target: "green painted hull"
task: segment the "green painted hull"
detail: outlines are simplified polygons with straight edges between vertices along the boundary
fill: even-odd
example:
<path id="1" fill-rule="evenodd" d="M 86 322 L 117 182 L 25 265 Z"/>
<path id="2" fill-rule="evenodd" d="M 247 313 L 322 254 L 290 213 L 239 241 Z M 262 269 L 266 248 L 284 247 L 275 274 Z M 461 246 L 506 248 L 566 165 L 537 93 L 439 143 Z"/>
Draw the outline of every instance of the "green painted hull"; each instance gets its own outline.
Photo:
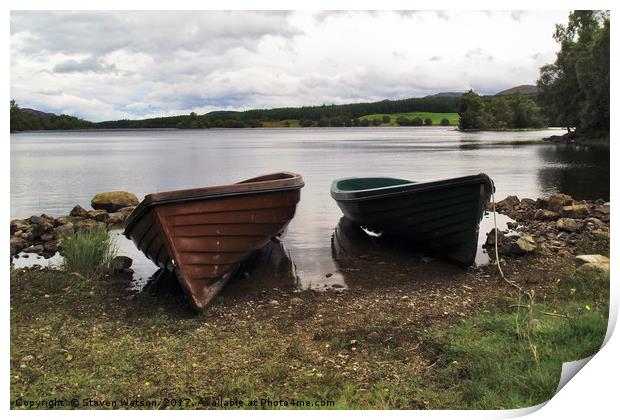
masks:
<path id="1" fill-rule="evenodd" d="M 417 183 L 406 180 L 390 178 L 350 178 L 337 180 L 332 183 L 331 194 L 346 217 L 352 221 L 371 230 L 408 239 L 418 246 L 446 256 L 451 259 L 468 266 L 474 262 L 478 245 L 479 224 L 482 218 L 486 204 L 494 187 L 490 178 L 484 174 L 474 175 L 431 182 Z"/>

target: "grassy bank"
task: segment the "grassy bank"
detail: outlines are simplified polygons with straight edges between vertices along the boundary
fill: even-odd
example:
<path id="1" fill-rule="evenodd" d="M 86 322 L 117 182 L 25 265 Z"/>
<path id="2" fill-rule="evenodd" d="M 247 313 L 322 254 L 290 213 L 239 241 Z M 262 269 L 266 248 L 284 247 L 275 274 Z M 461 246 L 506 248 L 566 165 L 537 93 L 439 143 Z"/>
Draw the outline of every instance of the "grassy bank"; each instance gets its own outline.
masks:
<path id="1" fill-rule="evenodd" d="M 319 401 L 333 401 L 329 408 L 503 408 L 530 406 L 550 398 L 558 382 L 562 362 L 588 356 L 599 348 L 607 326 L 608 279 L 594 273 L 578 274 L 567 261 L 536 274 L 516 276 L 517 266 L 511 274 L 534 292 L 534 306 L 522 299 L 491 269 L 473 272 L 451 271 L 425 283 L 406 279 L 413 274 L 404 273 L 402 281 L 387 280 L 384 288 L 352 288 L 343 292 L 300 292 L 282 289 L 264 290 L 236 296 L 222 295 L 203 315 L 192 314 L 178 290 L 159 287 L 134 296 L 126 293 L 127 278 L 107 276 L 88 278 L 56 271 L 11 270 L 11 401 L 60 398 L 84 400 L 109 401 L 125 398 L 154 400 L 161 406 L 163 398 L 187 398 L 181 408 L 206 408 L 199 403 L 224 398 Z M 534 261 L 523 261 L 523 266 L 541 266 Z"/>
<path id="2" fill-rule="evenodd" d="M 418 118 L 422 119 L 423 121 L 427 118 L 431 119 L 433 125 L 440 125 L 443 118 L 448 119 L 451 125 L 458 125 L 459 121 L 459 117 L 458 113 L 445 113 L 423 112 L 409 112 L 405 113 L 381 114 L 373 114 L 360 117 L 360 120 L 365 119 L 371 121 L 375 119 L 381 120 L 385 116 L 390 116 L 390 122 L 380 124 L 383 126 L 398 126 L 396 121 L 400 117 L 411 119 Z"/>

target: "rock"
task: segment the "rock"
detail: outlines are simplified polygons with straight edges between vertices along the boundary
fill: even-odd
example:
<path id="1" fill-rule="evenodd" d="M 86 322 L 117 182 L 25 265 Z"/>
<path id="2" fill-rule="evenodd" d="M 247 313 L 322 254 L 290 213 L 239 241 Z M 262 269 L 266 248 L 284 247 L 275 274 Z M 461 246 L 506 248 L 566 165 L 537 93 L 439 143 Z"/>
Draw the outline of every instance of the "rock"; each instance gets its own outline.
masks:
<path id="1" fill-rule="evenodd" d="M 514 209 L 514 207 L 518 205 L 520 202 L 519 198 L 516 196 L 509 196 L 507 197 L 496 204 L 496 208 L 498 211 L 501 210 L 505 211 Z"/>
<path id="2" fill-rule="evenodd" d="M 104 210 L 90 210 L 92 211 L 88 211 L 88 217 L 91 219 L 102 222 L 106 222 L 107 221 L 109 217 L 108 213 Z"/>
<path id="3" fill-rule="evenodd" d="M 135 206 L 140 202 L 135 195 L 131 193 L 123 191 L 114 191 L 112 192 L 108 192 L 100 193 L 94 196 L 91 201 L 91 206 L 97 210 L 104 210 L 107 212 L 115 212 L 123 208 L 130 206 Z"/>
<path id="4" fill-rule="evenodd" d="M 373 331 L 366 336 L 366 340 L 371 343 L 376 343 L 380 342 L 380 336 L 377 332 Z"/>
<path id="5" fill-rule="evenodd" d="M 604 263 L 609 264 L 610 260 L 608 257 L 598 254 L 583 254 L 575 257 L 575 258 L 578 262 L 585 263 L 596 263 L 594 264 Z"/>
<path id="6" fill-rule="evenodd" d="M 299 305 L 304 303 L 303 299 L 302 299 L 298 297 L 294 297 L 290 299 L 290 303 L 293 305 Z"/>
<path id="7" fill-rule="evenodd" d="M 43 245 L 39 244 L 35 245 L 32 245 L 27 247 L 23 249 L 23 252 L 28 253 L 40 253 L 44 252 L 44 248 Z"/>
<path id="8" fill-rule="evenodd" d="M 523 207 L 529 207 L 531 208 L 536 207 L 536 201 L 532 199 L 528 198 L 523 198 L 521 201 L 520 205 Z"/>
<path id="9" fill-rule="evenodd" d="M 551 221 L 556 220 L 561 216 L 556 212 L 551 210 L 543 209 L 538 209 L 535 213 L 534 215 L 534 219 L 538 220 Z"/>
<path id="10" fill-rule="evenodd" d="M 34 240 L 49 232 L 53 231 L 54 227 L 52 222 L 46 219 L 36 217 L 31 226 L 32 228 L 32 236 Z"/>
<path id="11" fill-rule="evenodd" d="M 74 224 L 74 228 L 77 229 L 90 230 L 92 229 L 105 227 L 105 224 L 91 219 L 86 219 L 84 220 L 80 220 L 75 222 Z"/>
<path id="12" fill-rule="evenodd" d="M 562 207 L 560 214 L 562 217 L 573 218 L 586 218 L 590 216 L 590 212 L 587 204 L 576 204 Z"/>
<path id="13" fill-rule="evenodd" d="M 591 217 L 584 220 L 586 227 L 598 228 L 602 228 L 607 226 L 604 222 L 597 218 Z"/>
<path id="14" fill-rule="evenodd" d="M 108 224 L 113 225 L 119 225 L 123 223 L 127 216 L 126 214 L 120 211 L 116 212 L 110 213 L 105 213 L 108 215 L 107 222 Z"/>
<path id="15" fill-rule="evenodd" d="M 537 248 L 537 243 L 534 238 L 530 235 L 526 234 L 522 234 L 513 244 L 511 249 L 511 253 L 517 255 L 522 255 L 528 253 L 534 252 Z"/>
<path id="16" fill-rule="evenodd" d="M 578 269 L 579 272 L 585 272 L 590 270 L 605 273 L 609 273 L 610 269 L 610 262 L 609 258 L 602 255 L 580 255 L 576 257 L 576 261 L 583 263 Z"/>
<path id="17" fill-rule="evenodd" d="M 273 306 L 278 306 L 279 304 L 280 303 L 276 300 L 273 300 L 268 303 Z"/>
<path id="18" fill-rule="evenodd" d="M 583 226 L 582 222 L 578 220 L 570 218 L 562 218 L 556 221 L 556 226 L 559 230 L 567 232 L 576 232 L 580 230 Z"/>
<path id="19" fill-rule="evenodd" d="M 52 232 L 46 233 L 42 235 L 41 234 L 40 240 L 43 242 L 51 241 L 51 240 L 55 239 L 55 233 L 53 230 Z"/>
<path id="20" fill-rule="evenodd" d="M 10 221 L 10 234 L 12 235 L 17 231 L 24 231 L 29 227 L 29 223 L 27 221 L 19 219 L 15 219 Z"/>
<path id="21" fill-rule="evenodd" d="M 113 258 L 112 263 L 112 269 L 115 271 L 122 271 L 131 267 L 133 261 L 130 257 L 124 256 L 117 256 Z"/>
<path id="22" fill-rule="evenodd" d="M 66 223 L 61 225 L 56 228 L 55 232 L 57 237 L 61 238 L 67 235 L 68 232 L 73 230 L 75 228 L 74 227 L 73 223 L 69 222 Z"/>
<path id="23" fill-rule="evenodd" d="M 554 194 L 547 199 L 547 208 L 552 211 L 559 212 L 563 207 L 571 205 L 574 202 L 571 196 L 564 194 Z"/>
<path id="24" fill-rule="evenodd" d="M 27 246 L 27 243 L 23 238 L 15 236 L 11 236 L 10 241 L 10 255 L 15 255 L 19 253 L 23 249 Z"/>
<path id="25" fill-rule="evenodd" d="M 87 211 L 78 204 L 76 204 L 70 213 L 70 216 L 84 218 L 88 218 L 89 216 L 88 211 Z"/>
<path id="26" fill-rule="evenodd" d="M 605 227 L 606 228 L 597 229 L 591 232 L 596 237 L 600 239 L 608 239 L 610 238 L 610 234 L 609 229 Z"/>
<path id="27" fill-rule="evenodd" d="M 70 216 L 60 216 L 54 220 L 54 226 L 58 227 L 59 226 L 64 225 L 68 223 L 72 220 Z"/>
<path id="28" fill-rule="evenodd" d="M 496 242 L 496 236 L 495 234 L 496 228 L 493 228 L 492 230 L 487 233 L 487 238 L 485 244 L 487 246 L 494 246 Z M 498 228 L 497 231 L 497 238 L 499 243 L 501 243 L 502 239 L 505 237 L 503 232 L 501 232 Z"/>
<path id="29" fill-rule="evenodd" d="M 43 245 L 44 251 L 51 254 L 55 254 L 58 250 L 59 246 L 59 242 L 57 241 L 48 241 Z"/>

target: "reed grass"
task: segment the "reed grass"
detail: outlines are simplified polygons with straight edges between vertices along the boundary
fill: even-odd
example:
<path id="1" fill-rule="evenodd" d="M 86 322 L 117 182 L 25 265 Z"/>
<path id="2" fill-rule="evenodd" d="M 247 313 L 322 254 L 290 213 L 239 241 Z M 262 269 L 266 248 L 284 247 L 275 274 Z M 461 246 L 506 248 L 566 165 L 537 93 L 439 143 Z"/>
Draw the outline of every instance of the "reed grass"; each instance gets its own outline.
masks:
<path id="1" fill-rule="evenodd" d="M 62 239 L 62 255 L 64 259 L 62 267 L 65 271 L 72 272 L 77 272 L 83 275 L 90 276 L 112 271 L 112 262 L 117 253 L 118 249 L 114 239 L 110 237 L 108 230 L 105 226 L 87 229 L 77 229 L 69 230 Z"/>

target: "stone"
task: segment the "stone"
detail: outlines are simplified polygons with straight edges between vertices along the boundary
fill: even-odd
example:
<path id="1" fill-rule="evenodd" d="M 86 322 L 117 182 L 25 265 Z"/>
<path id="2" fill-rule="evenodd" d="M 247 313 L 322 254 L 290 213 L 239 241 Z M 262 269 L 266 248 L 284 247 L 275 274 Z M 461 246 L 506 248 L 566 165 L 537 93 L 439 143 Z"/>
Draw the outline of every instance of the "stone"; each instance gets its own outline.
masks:
<path id="1" fill-rule="evenodd" d="M 55 239 L 55 232 L 51 231 L 53 232 L 46 233 L 42 235 L 41 234 L 40 240 L 43 242 L 51 241 L 51 240 Z"/>
<path id="2" fill-rule="evenodd" d="M 520 205 L 523 207 L 536 207 L 536 201 L 532 199 L 528 198 L 523 198 L 521 201 Z"/>
<path id="3" fill-rule="evenodd" d="M 278 306 L 279 304 L 280 303 L 276 300 L 273 300 L 268 303 L 273 306 Z"/>
<path id="4" fill-rule="evenodd" d="M 70 223 L 72 219 L 71 218 L 70 216 L 60 216 L 54 220 L 54 224 L 56 227 Z"/>
<path id="5" fill-rule="evenodd" d="M 23 249 L 27 246 L 27 243 L 23 238 L 15 236 L 11 236 L 10 241 L 10 255 L 15 255 L 19 253 Z"/>
<path id="6" fill-rule="evenodd" d="M 115 256 L 112 261 L 112 269 L 115 271 L 122 271 L 131 267 L 133 261 L 130 257 L 124 256 Z"/>
<path id="7" fill-rule="evenodd" d="M 78 204 L 76 204 L 73 208 L 70 213 L 70 216 L 76 217 L 85 218 L 89 217 L 88 211 L 83 208 Z"/>
<path id="8" fill-rule="evenodd" d="M 135 206 L 140 202 L 135 195 L 131 193 L 123 191 L 114 191 L 101 193 L 94 196 L 91 201 L 91 206 L 97 210 L 104 210 L 107 212 L 115 212 L 123 208 L 130 206 Z"/>
<path id="9" fill-rule="evenodd" d="M 380 341 L 380 336 L 377 332 L 373 331 L 366 336 L 367 341 L 371 343 L 376 343 Z"/>
<path id="10" fill-rule="evenodd" d="M 19 219 L 15 219 L 10 221 L 10 234 L 12 235 L 17 231 L 24 231 L 29 227 L 29 223 L 27 221 Z"/>
<path id="11" fill-rule="evenodd" d="M 88 217 L 91 219 L 102 222 L 106 222 L 107 221 L 109 216 L 108 213 L 104 210 L 90 210 L 92 211 L 88 211 Z"/>
<path id="12" fill-rule="evenodd" d="M 84 220 L 75 221 L 74 228 L 77 229 L 89 230 L 97 228 L 105 227 L 105 224 L 91 219 L 86 219 Z"/>
<path id="13" fill-rule="evenodd" d="M 32 228 L 32 234 L 34 240 L 49 232 L 52 232 L 54 228 L 53 223 L 49 220 L 37 217 L 33 221 L 31 226 Z"/>
<path id="14" fill-rule="evenodd" d="M 559 230 L 567 232 L 575 232 L 579 231 L 583 227 L 583 223 L 579 220 L 574 219 L 570 218 L 561 218 L 556 222 L 556 226 Z"/>
<path id="15" fill-rule="evenodd" d="M 538 220 L 549 221 L 557 220 L 560 216 L 557 212 L 551 210 L 545 209 L 539 209 L 535 212 L 534 217 L 534 219 Z"/>
<path id="16" fill-rule="evenodd" d="M 294 297 L 290 299 L 290 303 L 293 305 L 299 305 L 304 303 L 303 299 L 302 299 L 298 297 Z"/>
<path id="17" fill-rule="evenodd" d="M 611 260 L 607 257 L 599 254 L 583 254 L 575 257 L 575 258 L 578 262 L 585 263 L 596 263 L 594 264 L 604 263 L 609 264 Z"/>
<path id="18" fill-rule="evenodd" d="M 577 204 L 573 205 L 565 206 L 560 210 L 560 214 L 562 217 L 573 218 L 586 218 L 590 216 L 590 212 L 587 204 Z"/>
<path id="19" fill-rule="evenodd" d="M 72 222 L 68 222 L 66 223 L 61 225 L 56 228 L 55 232 L 57 237 L 61 238 L 74 229 L 74 226 Z"/>
<path id="20" fill-rule="evenodd" d="M 511 253 L 517 255 L 521 255 L 534 252 L 537 248 L 537 243 L 534 238 L 530 235 L 526 234 L 522 234 L 513 244 L 511 249 Z"/>
<path id="21" fill-rule="evenodd" d="M 119 225 L 123 223 L 127 216 L 126 214 L 120 211 L 116 212 L 110 213 L 105 213 L 108 215 L 107 222 L 108 224 L 113 225 Z"/>
<path id="22" fill-rule="evenodd" d="M 496 209 L 499 210 L 511 210 L 520 203 L 520 201 L 518 197 L 513 195 L 514 196 L 509 196 L 497 203 L 496 204 Z"/>
<path id="23" fill-rule="evenodd" d="M 559 193 L 561 194 L 555 194 L 549 197 L 547 200 L 548 205 L 547 208 L 552 211 L 559 212 L 563 207 L 571 205 L 573 201 L 572 197 L 568 195 Z"/>
<path id="24" fill-rule="evenodd" d="M 576 256 L 577 263 L 584 263 L 578 269 L 579 272 L 585 272 L 590 270 L 605 273 L 609 273 L 610 269 L 610 261 L 608 257 L 602 255 L 594 254 L 589 255 L 580 255 Z"/>
<path id="25" fill-rule="evenodd" d="M 58 250 L 59 246 L 59 242 L 57 241 L 48 241 L 43 245 L 44 251 L 51 254 L 55 254 Z"/>
<path id="26" fill-rule="evenodd" d="M 27 247 L 23 249 L 23 252 L 28 253 L 40 253 L 44 252 L 44 248 L 43 245 L 39 244 L 35 245 L 32 245 Z"/>

